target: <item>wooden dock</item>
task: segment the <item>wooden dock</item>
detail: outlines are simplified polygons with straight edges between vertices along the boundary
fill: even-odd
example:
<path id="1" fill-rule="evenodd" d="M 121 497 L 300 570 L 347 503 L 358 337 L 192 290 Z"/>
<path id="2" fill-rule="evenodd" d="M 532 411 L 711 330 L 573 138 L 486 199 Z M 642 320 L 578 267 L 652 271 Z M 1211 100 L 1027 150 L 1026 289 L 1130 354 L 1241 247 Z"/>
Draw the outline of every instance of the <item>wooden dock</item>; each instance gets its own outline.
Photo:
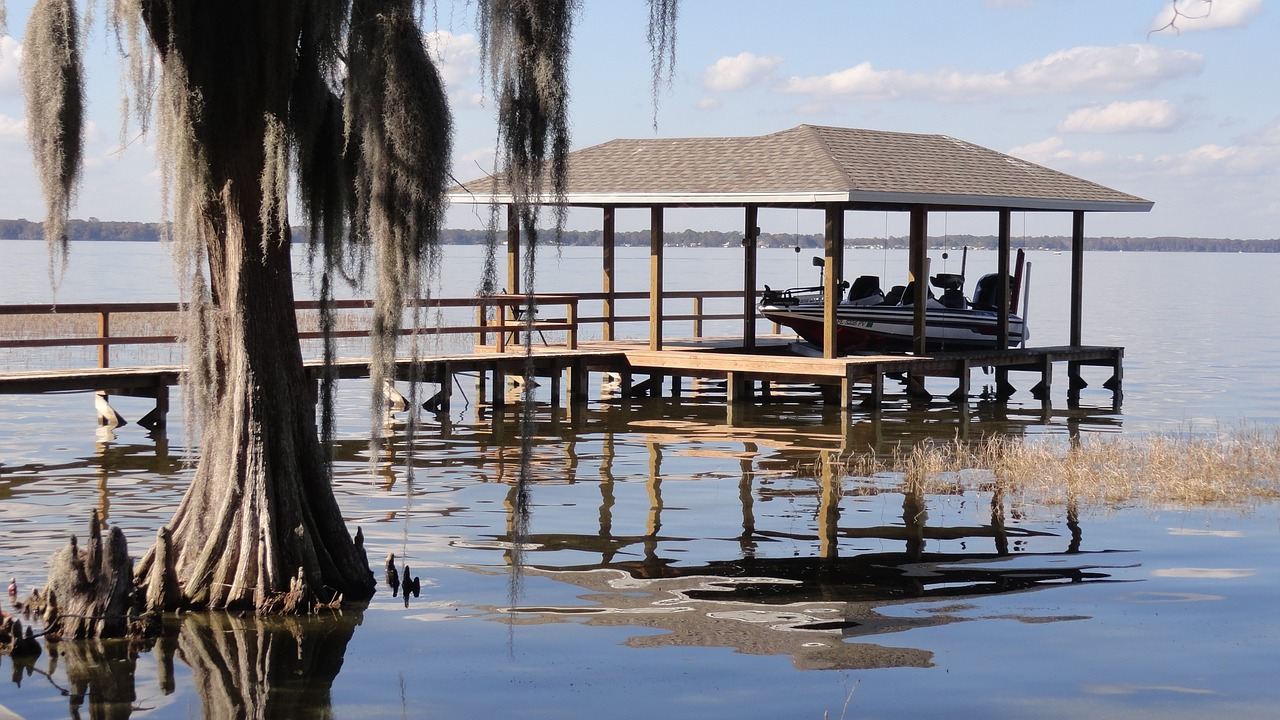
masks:
<path id="1" fill-rule="evenodd" d="M 505 403 L 507 378 L 523 376 L 528 366 L 535 377 L 549 379 L 552 404 L 587 402 L 590 372 L 609 374 L 622 398 L 682 394 L 684 378 L 725 380 L 725 403 L 768 402 L 774 383 L 804 383 L 821 387 L 826 402 L 845 408 L 876 408 L 884 401 L 886 378 L 904 381 L 909 395 L 927 398 L 928 378 L 951 378 L 958 383 L 949 396 L 956 403 L 969 402 L 971 372 L 977 368 L 995 369 L 1004 400 L 1014 391 L 1006 378 L 1009 371 L 1031 372 L 1039 376 L 1032 395 L 1047 400 L 1055 364 L 1067 363 L 1070 395 L 1083 387 L 1078 368 L 1091 365 L 1112 368 L 1112 375 L 1105 385 L 1120 397 L 1123 349 L 1116 347 L 1053 347 L 962 353 L 940 353 L 928 356 L 890 355 L 851 356 L 832 359 L 789 355 L 785 338 L 757 338 L 757 353 L 746 353 L 731 339 L 668 340 L 661 351 L 650 350 L 642 341 L 603 341 L 584 343 L 576 349 L 538 345 L 528 355 L 514 347 L 499 354 L 491 346 L 475 353 L 398 359 L 395 375 L 397 381 L 432 383 L 451 389 L 457 374 L 479 374 L 491 388 L 490 404 L 498 408 Z M 0 372 L 0 394 L 96 392 L 100 422 L 108 425 L 123 422 L 106 401 L 111 396 L 154 397 L 157 407 L 138 423 L 148 428 L 164 427 L 169 406 L 169 389 L 182 381 L 183 366 L 86 368 Z M 369 359 L 340 359 L 331 370 L 335 379 L 368 378 Z M 452 391 L 433 393 L 427 402 L 431 410 L 448 411 Z M 305 363 L 314 382 L 319 382 L 325 370 L 319 360 Z M 859 385 L 868 387 L 865 394 L 857 391 Z"/>

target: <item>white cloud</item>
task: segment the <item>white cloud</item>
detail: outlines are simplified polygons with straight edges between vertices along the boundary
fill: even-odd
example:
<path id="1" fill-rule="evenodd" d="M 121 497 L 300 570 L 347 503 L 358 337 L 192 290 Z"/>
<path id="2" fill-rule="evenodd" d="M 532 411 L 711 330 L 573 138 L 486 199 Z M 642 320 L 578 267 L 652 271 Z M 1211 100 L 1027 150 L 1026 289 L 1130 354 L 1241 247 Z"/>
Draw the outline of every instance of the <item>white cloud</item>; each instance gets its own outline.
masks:
<path id="1" fill-rule="evenodd" d="M 1058 132 L 1071 133 L 1114 133 L 1168 131 L 1176 127 L 1183 119 L 1175 104 L 1166 100 L 1139 100 L 1131 102 L 1117 101 L 1105 106 L 1091 106 L 1076 110 L 1057 125 Z"/>
<path id="2" fill-rule="evenodd" d="M 21 118 L 14 118 L 4 115 L 0 115 L 0 142 L 10 142 L 12 141 L 25 142 L 26 137 L 25 120 Z"/>
<path id="3" fill-rule="evenodd" d="M 21 44 L 10 35 L 0 36 L 0 96 L 12 94 L 16 96 L 19 85 L 18 79 L 21 54 Z"/>
<path id="4" fill-rule="evenodd" d="M 1185 176 L 1255 176 L 1274 173 L 1280 162 L 1280 147 L 1243 145 L 1223 146 L 1215 144 L 1207 144 L 1185 152 L 1159 155 L 1151 159 L 1151 169 L 1167 174 Z"/>
<path id="5" fill-rule="evenodd" d="M 1262 0 L 1175 0 L 1162 8 L 1151 24 L 1151 30 L 1175 29 L 1179 32 L 1184 32 L 1242 27 L 1259 14 L 1262 9 Z"/>
<path id="6" fill-rule="evenodd" d="M 1258 177 L 1275 175 L 1280 163 L 1280 145 L 1230 145 L 1206 144 L 1186 151 L 1147 155 L 1140 154 L 1122 155 L 1090 150 L 1076 150 L 1069 148 L 1061 138 L 1054 136 L 1041 141 L 1013 148 L 1008 151 L 1010 155 L 1071 173 L 1079 168 L 1094 168 L 1103 167 L 1118 171 L 1151 173 L 1164 176 L 1205 178 L 1210 177 Z"/>
<path id="7" fill-rule="evenodd" d="M 778 56 L 758 56 L 748 52 L 743 52 L 736 56 L 722 57 L 704 71 L 702 81 L 705 87 L 714 91 L 732 91 L 741 90 L 768 78 L 784 59 Z"/>
<path id="8" fill-rule="evenodd" d="M 699 101 L 696 105 L 697 109 L 703 111 L 713 111 L 720 110 L 723 106 L 723 102 L 717 98 L 706 98 Z"/>
<path id="9" fill-rule="evenodd" d="M 424 34 L 424 42 L 446 87 L 446 91 L 454 103 L 466 106 L 480 106 L 484 97 L 477 89 L 480 78 L 480 63 L 479 42 L 476 36 L 472 34 L 456 35 L 446 30 L 437 30 Z"/>
<path id="10" fill-rule="evenodd" d="M 1154 87 L 1167 81 L 1201 72 L 1205 61 L 1202 55 L 1184 50 L 1168 50 L 1149 45 L 1132 44 L 1112 47 L 1078 47 L 1053 53 L 1043 58 L 997 73 L 968 73 L 948 68 L 927 72 L 910 72 L 899 70 L 877 70 L 868 62 L 824 76 L 792 77 L 782 88 L 784 92 L 822 96 L 844 96 L 868 99 L 887 99 L 912 96 L 954 101 L 999 96 L 1087 93 L 1092 94 L 1127 92 Z"/>
<path id="11" fill-rule="evenodd" d="M 1021 90 L 1039 93 L 1100 92 L 1126 92 L 1153 87 L 1170 80 L 1199 74 L 1204 66 L 1204 58 L 1200 54 L 1182 50 L 1168 50 L 1149 45 L 1130 44 L 1110 47 L 1078 47 L 1051 54 L 1042 59 L 1018 67 L 1009 74 L 1012 85 Z"/>

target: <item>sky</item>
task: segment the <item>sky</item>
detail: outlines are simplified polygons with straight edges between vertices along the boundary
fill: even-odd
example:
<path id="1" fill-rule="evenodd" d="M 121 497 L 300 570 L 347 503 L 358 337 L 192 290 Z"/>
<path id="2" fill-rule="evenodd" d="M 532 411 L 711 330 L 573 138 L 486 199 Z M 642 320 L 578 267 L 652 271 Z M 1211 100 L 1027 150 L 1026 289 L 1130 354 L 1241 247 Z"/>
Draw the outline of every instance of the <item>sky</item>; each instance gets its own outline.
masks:
<path id="1" fill-rule="evenodd" d="M 1151 213 L 1090 213 L 1085 224 L 1089 236 L 1280 238 L 1280 6 L 1259 0 L 1178 0 L 1177 28 L 1160 30 L 1171 18 L 1170 0 L 688 0 L 680 2 L 675 71 L 653 101 L 646 0 L 584 0 L 574 34 L 570 73 L 572 146 L 581 149 L 616 138 L 763 135 L 805 123 L 953 136 L 1155 201 Z M 148 221 L 163 218 L 153 136 L 120 127 L 120 62 L 99 21 L 87 47 L 89 116 L 86 169 L 72 217 Z M 427 2 L 424 31 L 450 95 L 455 126 L 453 172 L 463 182 L 492 170 L 496 132 L 494 102 L 482 76 L 472 1 Z M 9 33 L 0 37 L 0 217 L 40 219 L 44 213 L 27 146 L 23 102 L 18 80 L 23 26 L 33 0 L 7 0 Z M 741 226 L 741 211 L 672 211 L 665 220 L 668 230 L 732 230 Z M 996 217 L 990 213 L 933 213 L 929 234 L 995 234 Z M 907 218 L 899 213 L 849 213 L 846 232 L 851 238 L 906 234 Z M 820 232 L 821 211 L 763 210 L 759 223 L 765 232 Z M 1027 236 L 1071 234 L 1069 213 L 1014 213 L 1013 232 Z M 464 205 L 450 211 L 449 226 L 481 227 L 485 213 Z M 617 220 L 620 231 L 647 228 L 647 212 L 623 211 Z M 578 211 L 569 218 L 571 229 L 599 228 L 599 211 Z"/>

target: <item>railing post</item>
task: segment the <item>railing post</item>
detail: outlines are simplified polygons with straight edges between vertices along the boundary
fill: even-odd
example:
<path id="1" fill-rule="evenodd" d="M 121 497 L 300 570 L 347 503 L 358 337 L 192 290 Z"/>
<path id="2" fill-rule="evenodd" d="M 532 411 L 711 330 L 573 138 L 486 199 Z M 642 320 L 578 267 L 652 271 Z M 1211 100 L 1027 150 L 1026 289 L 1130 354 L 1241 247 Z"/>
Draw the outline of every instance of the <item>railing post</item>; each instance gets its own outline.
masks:
<path id="1" fill-rule="evenodd" d="M 495 318 L 497 322 L 498 331 L 496 344 L 498 353 L 505 353 L 506 345 L 506 334 L 505 330 L 506 320 L 506 305 L 500 302 L 495 306 Z"/>
<path id="2" fill-rule="evenodd" d="M 578 333 L 577 328 L 578 306 L 578 299 L 575 296 L 566 303 L 566 320 L 569 327 L 567 334 L 567 345 L 569 350 L 576 350 L 578 346 Z"/>
<path id="3" fill-rule="evenodd" d="M 110 337 L 110 313 L 106 311 L 101 311 L 98 313 L 99 321 L 99 339 L 105 339 Z M 99 345 L 99 368 L 107 368 L 110 366 L 109 345 L 102 341 Z"/>
<path id="4" fill-rule="evenodd" d="M 693 312 L 694 316 L 693 325 L 693 336 L 696 338 L 701 338 L 703 334 L 703 298 L 700 294 L 693 297 Z"/>
<path id="5" fill-rule="evenodd" d="M 477 305 L 477 317 L 476 326 L 481 329 L 478 332 L 478 344 L 483 347 L 488 343 L 487 338 L 488 334 L 485 328 L 487 321 L 487 304 L 483 301 Z"/>

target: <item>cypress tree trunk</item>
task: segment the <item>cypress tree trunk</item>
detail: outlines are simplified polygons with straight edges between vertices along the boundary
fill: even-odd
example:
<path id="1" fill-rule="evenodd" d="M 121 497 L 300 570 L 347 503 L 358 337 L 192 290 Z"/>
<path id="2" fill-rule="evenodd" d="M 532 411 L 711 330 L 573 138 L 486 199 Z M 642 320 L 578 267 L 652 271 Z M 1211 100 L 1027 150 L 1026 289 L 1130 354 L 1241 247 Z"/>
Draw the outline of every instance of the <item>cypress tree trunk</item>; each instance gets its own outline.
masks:
<path id="1" fill-rule="evenodd" d="M 208 288 L 205 346 L 192 348 L 192 366 L 205 365 L 209 379 L 198 394 L 208 407 L 196 408 L 204 418 L 200 461 L 192 484 L 168 527 L 182 603 L 204 607 L 267 607 L 300 576 L 309 589 L 301 594 L 327 602 L 337 593 L 355 601 L 371 597 L 374 583 L 363 550 L 346 529 L 330 486 L 328 469 L 317 433 L 314 388 L 304 373 L 295 317 L 289 235 L 281 190 L 271 187 L 285 142 L 271 120 L 286 117 L 307 2 L 155 0 L 144 3 L 144 18 L 164 64 L 164 74 L 179 73 L 188 92 L 175 96 L 189 114 L 189 148 L 178 149 L 177 194 L 205 191 L 187 202 L 200 211 L 197 260 L 207 262 Z M 149 573 L 155 549 L 139 564 L 139 577 Z M 184 177 L 181 157 L 197 168 Z"/>

